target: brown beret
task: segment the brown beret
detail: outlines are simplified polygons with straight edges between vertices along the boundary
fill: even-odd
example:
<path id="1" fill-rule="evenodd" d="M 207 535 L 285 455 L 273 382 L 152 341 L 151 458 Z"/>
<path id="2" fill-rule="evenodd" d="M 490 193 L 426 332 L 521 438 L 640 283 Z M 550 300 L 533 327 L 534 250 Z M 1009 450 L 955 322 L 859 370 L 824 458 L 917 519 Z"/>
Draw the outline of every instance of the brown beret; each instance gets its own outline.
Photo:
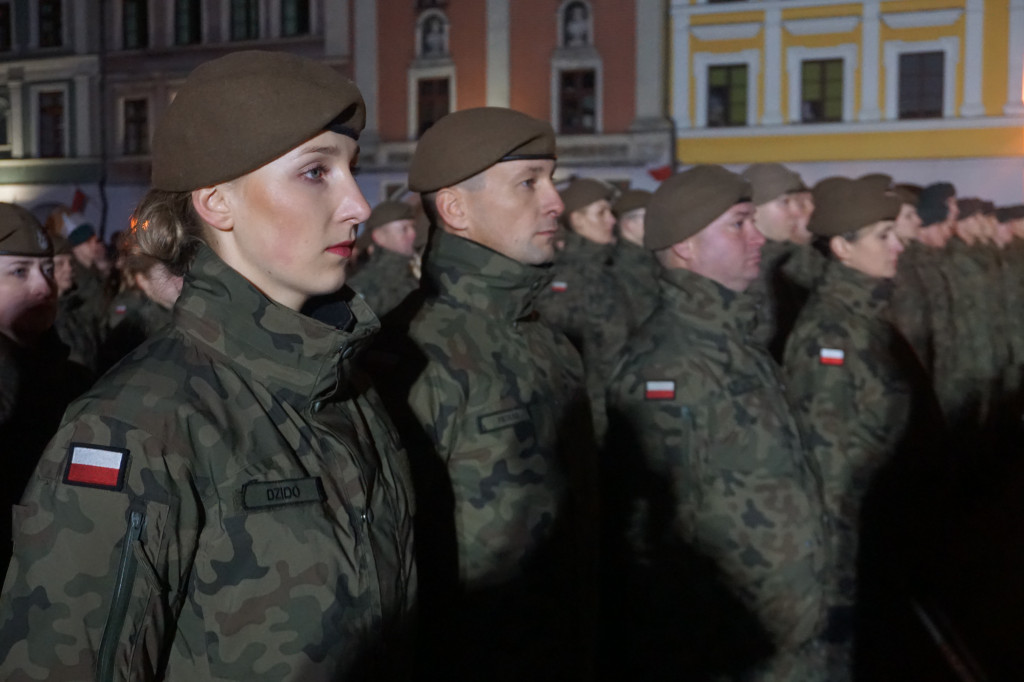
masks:
<path id="1" fill-rule="evenodd" d="M 64 255 L 72 253 L 72 245 L 63 235 L 52 235 L 51 239 L 53 247 L 53 255 Z"/>
<path id="2" fill-rule="evenodd" d="M 759 206 L 788 193 L 807 190 L 799 175 L 779 163 L 756 163 L 748 166 L 740 175 L 749 182 L 752 188 L 752 201 Z"/>
<path id="3" fill-rule="evenodd" d="M 864 183 L 879 192 L 891 191 L 893 178 L 890 175 L 882 173 L 870 173 L 857 178 L 858 182 Z"/>
<path id="4" fill-rule="evenodd" d="M 922 188 L 921 186 L 908 183 L 901 183 L 893 186 L 892 191 L 904 204 L 910 204 L 916 207 Z"/>
<path id="5" fill-rule="evenodd" d="M 958 220 L 963 220 L 974 216 L 981 212 L 981 203 L 979 199 L 970 197 L 966 198 L 960 198 L 957 200 L 958 212 Z"/>
<path id="6" fill-rule="evenodd" d="M 416 192 L 428 193 L 452 186 L 483 171 L 499 162 L 522 159 L 556 159 L 555 133 L 548 123 L 511 109 L 496 107 L 481 107 L 454 112 L 441 118 L 424 133 L 418 143 L 410 165 L 409 176 L 409 189 Z"/>
<path id="7" fill-rule="evenodd" d="M 646 210 L 644 244 L 647 249 L 654 251 L 662 249 L 685 240 L 701 231 L 737 203 L 750 201 L 751 185 L 746 179 L 718 165 L 698 165 L 665 180 L 653 194 Z"/>
<path id="8" fill-rule="evenodd" d="M 613 206 L 613 211 L 616 216 L 621 216 L 632 211 L 646 207 L 654 193 L 649 191 L 638 189 L 630 189 L 623 192 L 616 200 Z"/>
<path id="9" fill-rule="evenodd" d="M 329 128 L 357 139 L 365 123 L 365 107 L 358 88 L 334 69 L 320 62 L 287 53 L 260 51 L 241 51 L 204 63 L 191 72 L 156 128 L 153 141 L 152 186 L 165 191 L 188 191 L 232 180 L 262 166 Z"/>
<path id="10" fill-rule="evenodd" d="M 377 205 L 372 211 L 364 226 L 366 230 L 371 231 L 390 222 L 401 220 L 413 220 L 415 217 L 415 212 L 413 206 L 405 202 L 394 200 L 385 200 Z"/>
<path id="11" fill-rule="evenodd" d="M 567 216 L 573 212 L 584 208 L 602 199 L 610 201 L 614 196 L 616 191 L 615 187 L 599 180 L 588 178 L 576 178 L 560 194 L 565 206 L 563 216 Z"/>
<path id="12" fill-rule="evenodd" d="M 884 220 L 893 220 L 898 216 L 902 203 L 894 194 L 879 190 L 878 183 L 871 180 L 858 180 L 842 177 L 830 177 L 819 182 L 812 188 L 816 207 L 807 229 L 813 234 L 826 237 L 846 235 Z"/>
<path id="13" fill-rule="evenodd" d="M 998 221 L 1004 223 L 1020 219 L 1024 219 L 1024 204 L 1001 207 L 997 208 L 995 213 Z"/>
<path id="14" fill-rule="evenodd" d="M 51 241 L 37 218 L 25 208 L 14 204 L 6 203 L 0 203 L 0 255 L 36 257 L 50 257 L 53 253 Z"/>

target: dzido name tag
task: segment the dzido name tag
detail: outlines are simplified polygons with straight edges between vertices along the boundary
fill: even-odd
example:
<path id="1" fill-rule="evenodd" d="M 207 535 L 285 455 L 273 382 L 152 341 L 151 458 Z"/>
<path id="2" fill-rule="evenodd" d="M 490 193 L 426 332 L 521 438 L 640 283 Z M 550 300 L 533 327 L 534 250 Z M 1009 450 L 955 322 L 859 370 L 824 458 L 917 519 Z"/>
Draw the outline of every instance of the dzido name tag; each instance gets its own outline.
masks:
<path id="1" fill-rule="evenodd" d="M 248 510 L 261 510 L 289 505 L 322 502 L 325 498 L 322 484 L 319 476 L 310 478 L 263 482 L 259 481 L 254 481 L 244 484 L 242 490 L 242 503 L 244 508 Z"/>

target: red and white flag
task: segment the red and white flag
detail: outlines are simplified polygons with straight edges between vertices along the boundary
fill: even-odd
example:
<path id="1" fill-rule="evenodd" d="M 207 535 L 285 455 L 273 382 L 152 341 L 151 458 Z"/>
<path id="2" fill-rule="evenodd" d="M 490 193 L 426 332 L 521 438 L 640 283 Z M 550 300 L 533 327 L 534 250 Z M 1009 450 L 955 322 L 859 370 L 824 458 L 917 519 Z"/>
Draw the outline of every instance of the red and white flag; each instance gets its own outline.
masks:
<path id="1" fill-rule="evenodd" d="M 557 292 L 563 292 L 567 290 L 567 282 L 563 281 L 553 281 L 551 284 L 551 290 Z"/>
<path id="2" fill-rule="evenodd" d="M 670 400 L 675 398 L 675 381 L 647 381 L 645 385 L 645 398 L 648 400 Z"/>
<path id="3" fill-rule="evenodd" d="M 845 355 L 843 349 L 821 348 L 819 354 L 820 363 L 826 365 L 834 365 L 838 366 L 844 364 L 844 359 Z"/>
<path id="4" fill-rule="evenodd" d="M 67 467 L 63 481 L 68 484 L 119 490 L 122 486 L 128 458 L 128 451 L 124 450 L 95 445 L 71 444 Z"/>

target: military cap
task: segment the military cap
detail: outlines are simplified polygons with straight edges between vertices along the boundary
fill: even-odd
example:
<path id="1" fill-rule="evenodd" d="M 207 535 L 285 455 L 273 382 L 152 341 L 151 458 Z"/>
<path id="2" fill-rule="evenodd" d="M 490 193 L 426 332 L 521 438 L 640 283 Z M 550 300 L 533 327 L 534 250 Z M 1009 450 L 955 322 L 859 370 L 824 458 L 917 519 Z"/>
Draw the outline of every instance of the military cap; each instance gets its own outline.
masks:
<path id="1" fill-rule="evenodd" d="M 18 205 L 0 202 L 0 255 L 36 257 L 47 257 L 53 254 L 51 241 L 37 218 L 28 210 Z"/>
<path id="2" fill-rule="evenodd" d="M 53 249 L 53 255 L 63 255 L 72 253 L 72 245 L 66 238 L 61 235 L 55 235 L 51 237 Z"/>
<path id="3" fill-rule="evenodd" d="M 857 180 L 870 186 L 880 192 L 890 191 L 892 188 L 893 177 L 884 173 L 870 173 L 860 176 Z"/>
<path id="4" fill-rule="evenodd" d="M 385 200 L 377 205 L 372 211 L 364 226 L 367 231 L 371 231 L 390 222 L 401 220 L 413 220 L 415 217 L 415 212 L 413 206 L 405 202 L 394 200 Z"/>
<path id="5" fill-rule="evenodd" d="M 67 235 L 67 239 L 71 247 L 77 246 L 84 243 L 96 235 L 95 229 L 91 223 L 83 222 L 72 229 Z"/>
<path id="6" fill-rule="evenodd" d="M 746 179 L 718 165 L 697 165 L 664 181 L 653 194 L 646 209 L 644 246 L 653 252 L 683 241 L 700 232 L 735 204 L 750 201 L 752 187 Z"/>
<path id="7" fill-rule="evenodd" d="M 334 69 L 317 61 L 286 53 L 251 50 L 232 53 L 201 65 L 191 72 L 155 129 L 152 158 L 152 186 L 169 191 L 188 191 L 235 179 L 266 164 L 327 129 L 358 139 L 365 122 L 365 106 L 358 88 Z"/>
<path id="8" fill-rule="evenodd" d="M 948 215 L 947 199 L 956 196 L 955 186 L 947 182 L 939 182 L 924 187 L 919 195 L 917 209 L 924 227 L 945 221 Z"/>
<path id="9" fill-rule="evenodd" d="M 961 198 L 957 200 L 958 214 L 958 219 L 963 220 L 974 216 L 981 213 L 981 201 L 976 198 Z"/>
<path id="10" fill-rule="evenodd" d="M 410 165 L 408 187 L 415 192 L 428 193 L 452 186 L 475 175 L 500 162 L 524 159 L 556 159 L 555 133 L 548 123 L 511 109 L 496 107 L 480 107 L 451 113 L 438 120 L 420 138 Z"/>
<path id="11" fill-rule="evenodd" d="M 818 182 L 812 189 L 816 208 L 806 229 L 813 234 L 826 237 L 846 235 L 884 220 L 895 220 L 899 213 L 902 203 L 893 193 L 882 190 L 878 182 L 872 178 L 851 179 L 843 177 L 831 177 Z"/>
<path id="12" fill-rule="evenodd" d="M 1004 223 L 1024 218 L 1024 204 L 999 207 L 995 211 L 996 218 L 1000 223 Z"/>
<path id="13" fill-rule="evenodd" d="M 600 200 L 613 200 L 616 190 L 613 186 L 599 180 L 588 178 L 576 178 L 560 194 L 565 206 L 563 216 L 567 216 L 575 211 L 582 209 Z"/>
<path id="14" fill-rule="evenodd" d="M 756 163 L 748 166 L 740 175 L 749 182 L 752 188 L 752 201 L 759 206 L 775 199 L 785 194 L 807 189 L 799 175 L 779 163 Z"/>
<path id="15" fill-rule="evenodd" d="M 646 208 L 653 194 L 652 192 L 640 189 L 630 189 L 623 192 L 615 201 L 612 207 L 613 213 L 617 216 L 621 216 L 638 209 Z"/>
<path id="16" fill-rule="evenodd" d="M 920 186 L 908 183 L 899 183 L 892 187 L 893 193 L 900 199 L 902 203 L 916 206 L 922 190 Z"/>

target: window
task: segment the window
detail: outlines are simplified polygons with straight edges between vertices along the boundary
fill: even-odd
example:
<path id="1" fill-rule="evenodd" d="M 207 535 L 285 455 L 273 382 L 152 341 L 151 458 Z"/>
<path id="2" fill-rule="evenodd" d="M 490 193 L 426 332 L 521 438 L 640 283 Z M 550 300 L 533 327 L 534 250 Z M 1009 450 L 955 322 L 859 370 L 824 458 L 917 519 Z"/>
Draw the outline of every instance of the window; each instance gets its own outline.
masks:
<path id="1" fill-rule="evenodd" d="M 148 47 L 148 0 L 123 0 L 123 48 L 128 49 L 136 49 Z"/>
<path id="2" fill-rule="evenodd" d="M 898 118 L 903 119 L 936 118 L 943 116 L 944 86 L 945 77 L 944 68 L 945 54 L 941 51 L 902 53 L 899 57 L 899 71 Z"/>
<path id="3" fill-rule="evenodd" d="M 844 105 L 843 92 L 844 65 L 842 59 L 802 61 L 800 120 L 805 123 L 826 122 L 835 122 L 843 120 L 843 109 Z"/>
<path id="4" fill-rule="evenodd" d="M 40 91 L 38 97 L 38 133 L 37 142 L 38 156 L 48 158 L 65 156 L 65 96 L 63 91 Z"/>
<path id="5" fill-rule="evenodd" d="M 175 45 L 191 45 L 200 43 L 202 38 L 202 27 L 201 0 L 175 0 L 174 31 L 174 39 Z"/>
<path id="6" fill-rule="evenodd" d="M 259 13 L 258 8 L 259 0 L 231 0 L 231 40 L 250 40 L 259 38 Z"/>
<path id="7" fill-rule="evenodd" d="M 0 97 L 0 148 L 9 149 L 11 143 L 9 127 L 10 123 L 10 101 L 4 97 Z"/>
<path id="8" fill-rule="evenodd" d="M 148 103 L 145 98 L 138 99 L 125 99 L 123 107 L 124 137 L 122 153 L 127 156 L 144 155 L 149 152 Z"/>
<path id="9" fill-rule="evenodd" d="M 747 124 L 747 64 L 729 64 L 708 67 L 707 127 L 743 126 Z"/>
<path id="10" fill-rule="evenodd" d="M 2 2 L 0 5 L 0 53 L 12 50 L 12 27 L 11 2 Z"/>
<path id="11" fill-rule="evenodd" d="M 52 47 L 58 47 L 63 46 L 62 0 L 40 0 L 38 7 L 39 47 L 43 48 Z"/>
<path id="12" fill-rule="evenodd" d="M 309 0 L 283 0 L 281 7 L 282 16 L 281 17 L 282 35 L 286 37 L 305 35 L 310 34 L 310 13 Z"/>
<path id="13" fill-rule="evenodd" d="M 562 71 L 560 75 L 561 84 L 559 132 L 563 134 L 584 134 L 596 132 L 596 72 L 592 69 Z"/>
<path id="14" fill-rule="evenodd" d="M 450 80 L 446 78 L 427 78 L 418 80 L 417 87 L 417 139 L 436 121 L 449 113 L 450 95 Z"/>

